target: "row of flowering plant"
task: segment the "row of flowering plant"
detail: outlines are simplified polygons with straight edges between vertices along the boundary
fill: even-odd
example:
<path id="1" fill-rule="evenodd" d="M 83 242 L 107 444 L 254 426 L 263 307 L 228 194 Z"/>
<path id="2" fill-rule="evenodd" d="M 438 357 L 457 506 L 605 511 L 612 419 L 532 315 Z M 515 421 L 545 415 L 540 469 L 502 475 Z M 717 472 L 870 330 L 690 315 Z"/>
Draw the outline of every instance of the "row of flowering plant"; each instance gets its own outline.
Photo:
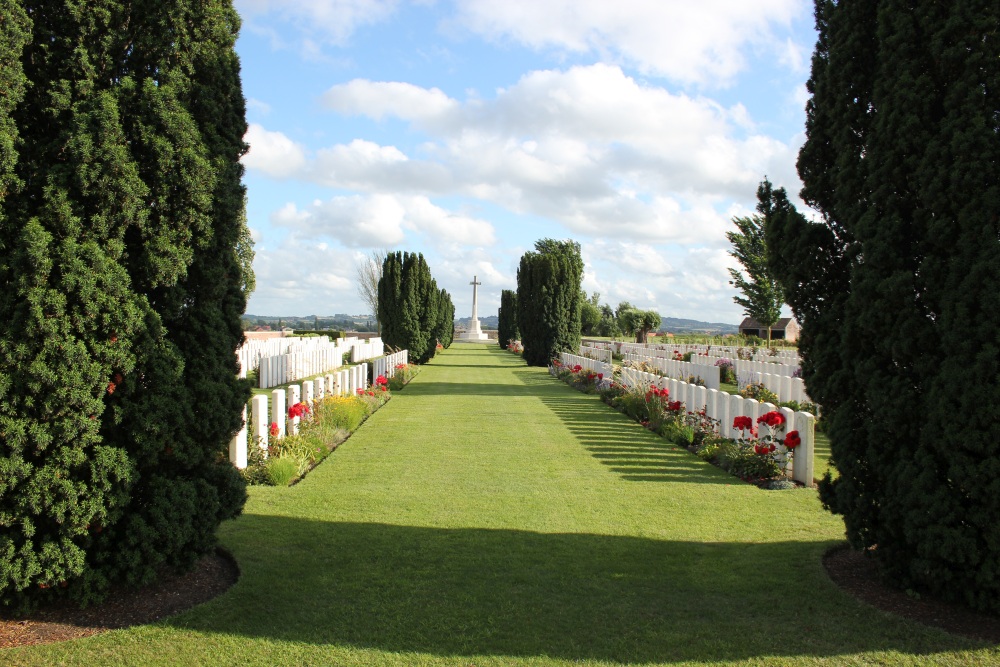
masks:
<path id="1" fill-rule="evenodd" d="M 288 421 L 299 419 L 298 432 L 283 435 L 279 423 L 269 423 L 267 448 L 251 445 L 248 449 L 248 466 L 241 472 L 249 483 L 282 486 L 298 480 L 335 450 L 366 418 L 390 399 L 389 380 L 379 375 L 371 387 L 352 396 L 329 396 L 311 402 L 297 402 L 287 409 Z"/>
<path id="2" fill-rule="evenodd" d="M 400 390 L 414 378 L 421 368 L 417 364 L 401 363 L 394 366 L 394 372 L 385 385 L 392 391 L 396 391 Z M 379 381 L 376 377 L 376 385 Z"/>
<path id="3" fill-rule="evenodd" d="M 742 479 L 766 488 L 790 488 L 795 485 L 785 478 L 785 473 L 801 440 L 798 431 L 786 431 L 785 417 L 778 410 L 765 413 L 755 421 L 749 417 L 735 417 L 734 428 L 740 431 L 740 437 L 734 439 L 722 438 L 719 422 L 709 417 L 704 406 L 689 409 L 683 402 L 672 397 L 668 389 L 655 386 L 629 387 L 615 377 L 599 379 L 595 385 L 603 401 L 670 441 L 686 448 L 708 462 L 715 464 Z M 549 372 L 579 389 L 585 389 L 594 378 L 588 378 L 588 372 L 580 366 L 567 366 L 554 359 Z"/>
<path id="4" fill-rule="evenodd" d="M 549 368 L 550 374 L 555 376 L 582 391 L 586 393 L 593 393 L 598 391 L 600 385 L 604 378 L 604 374 L 593 371 L 589 369 L 585 369 L 582 365 L 578 364 L 571 366 L 563 364 L 557 359 L 553 359 L 550 364 Z"/>

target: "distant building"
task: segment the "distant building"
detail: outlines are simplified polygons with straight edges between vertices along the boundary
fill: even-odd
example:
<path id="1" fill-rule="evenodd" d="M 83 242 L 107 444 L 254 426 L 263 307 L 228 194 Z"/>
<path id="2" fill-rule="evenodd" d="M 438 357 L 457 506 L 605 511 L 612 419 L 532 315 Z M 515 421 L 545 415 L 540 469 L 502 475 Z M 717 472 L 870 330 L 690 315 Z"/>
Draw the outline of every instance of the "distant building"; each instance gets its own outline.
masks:
<path id="1" fill-rule="evenodd" d="M 799 326 L 794 318 L 781 318 L 775 325 L 771 327 L 771 340 L 785 340 L 791 342 L 797 341 L 799 330 Z M 746 317 L 739 326 L 739 333 L 748 336 L 756 336 L 767 341 L 768 335 L 767 327 L 763 327 L 754 318 Z"/>

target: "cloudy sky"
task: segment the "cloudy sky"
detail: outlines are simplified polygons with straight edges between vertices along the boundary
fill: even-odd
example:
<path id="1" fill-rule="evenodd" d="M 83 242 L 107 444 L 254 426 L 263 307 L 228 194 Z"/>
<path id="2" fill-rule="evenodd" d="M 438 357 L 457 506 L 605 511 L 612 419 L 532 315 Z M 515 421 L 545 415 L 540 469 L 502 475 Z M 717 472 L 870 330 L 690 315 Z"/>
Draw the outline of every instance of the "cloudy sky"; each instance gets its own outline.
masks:
<path id="1" fill-rule="evenodd" d="M 244 24 L 239 41 L 251 150 L 245 158 L 249 224 L 255 237 L 257 286 L 246 312 L 265 315 L 360 314 L 368 311 L 356 291 L 356 263 L 375 248 L 423 252 L 439 285 L 451 291 L 459 317 L 470 314 L 472 274 L 481 280 L 479 314 L 495 314 L 502 289 L 515 289 L 518 260 L 541 237 L 579 241 L 586 266 L 583 287 L 613 306 L 622 300 L 672 316 L 736 324 L 742 317 L 725 269 L 732 264 L 725 235 L 734 216 L 753 213 L 756 186 L 764 175 L 794 194 L 801 188 L 793 163 L 803 137 L 805 85 L 815 37 L 809 0 L 236 0 Z"/>

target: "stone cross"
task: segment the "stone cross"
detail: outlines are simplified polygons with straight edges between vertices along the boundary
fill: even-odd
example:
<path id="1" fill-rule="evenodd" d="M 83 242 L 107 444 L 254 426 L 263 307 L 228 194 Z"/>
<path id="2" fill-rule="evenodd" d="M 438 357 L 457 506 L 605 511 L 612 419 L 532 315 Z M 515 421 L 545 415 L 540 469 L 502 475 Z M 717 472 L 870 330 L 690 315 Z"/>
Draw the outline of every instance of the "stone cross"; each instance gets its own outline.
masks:
<path id="1" fill-rule="evenodd" d="M 478 319 L 477 289 L 478 286 L 483 283 L 477 281 L 477 276 L 474 275 L 474 280 L 470 283 L 473 287 L 472 315 L 472 321 L 475 323 Z"/>

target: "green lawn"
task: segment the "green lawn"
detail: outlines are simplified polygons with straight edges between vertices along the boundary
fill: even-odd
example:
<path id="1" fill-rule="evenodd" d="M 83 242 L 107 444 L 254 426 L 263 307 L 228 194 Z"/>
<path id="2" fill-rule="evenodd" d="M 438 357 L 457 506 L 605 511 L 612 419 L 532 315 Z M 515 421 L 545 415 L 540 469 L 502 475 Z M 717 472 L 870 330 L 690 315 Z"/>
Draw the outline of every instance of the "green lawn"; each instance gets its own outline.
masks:
<path id="1" fill-rule="evenodd" d="M 591 397 L 577 392 L 495 347 L 457 344 L 438 357 L 305 480 L 291 488 L 253 488 L 243 517 L 222 527 L 221 538 L 242 567 L 242 580 L 221 598 L 159 624 L 110 633 L 68 643 L 0 652 L 2 664 L 509 665 L 513 664 L 980 665 L 1000 663 L 999 651 L 879 612 L 842 593 L 824 576 L 820 555 L 843 537 L 842 524 L 820 508 L 814 490 L 766 492 L 740 482 L 665 442 Z"/>

